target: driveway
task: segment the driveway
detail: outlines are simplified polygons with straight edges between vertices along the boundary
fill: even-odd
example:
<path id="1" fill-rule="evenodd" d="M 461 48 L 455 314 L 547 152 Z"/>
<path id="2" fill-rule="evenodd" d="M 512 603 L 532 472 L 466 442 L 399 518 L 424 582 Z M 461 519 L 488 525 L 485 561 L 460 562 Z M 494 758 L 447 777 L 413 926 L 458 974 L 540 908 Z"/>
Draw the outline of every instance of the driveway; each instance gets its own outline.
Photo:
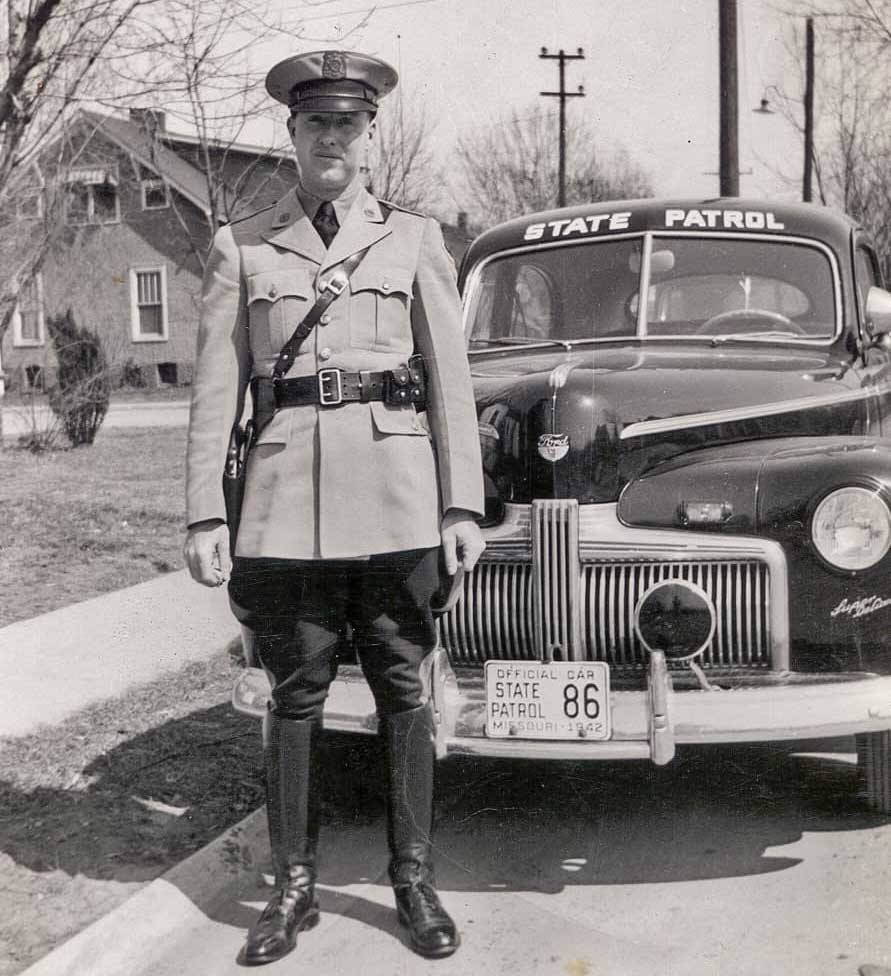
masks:
<path id="1" fill-rule="evenodd" d="M 322 923 L 299 938 L 297 951 L 268 972 L 379 976 L 501 976 L 855 976 L 882 971 L 891 961 L 887 916 L 889 818 L 871 814 L 850 801 L 857 781 L 852 753 L 795 752 L 767 746 L 708 747 L 685 754 L 664 770 L 643 763 L 601 764 L 452 760 L 439 767 L 437 853 L 439 887 L 463 934 L 463 947 L 451 960 L 423 961 L 406 947 L 386 881 L 385 826 L 381 792 L 375 788 L 377 755 L 372 742 L 328 745 L 320 869 Z M 268 857 L 261 811 L 33 967 L 27 976 L 182 976 L 235 976 L 244 971 L 236 961 L 246 927 L 253 922 L 271 892 L 257 881 Z"/>

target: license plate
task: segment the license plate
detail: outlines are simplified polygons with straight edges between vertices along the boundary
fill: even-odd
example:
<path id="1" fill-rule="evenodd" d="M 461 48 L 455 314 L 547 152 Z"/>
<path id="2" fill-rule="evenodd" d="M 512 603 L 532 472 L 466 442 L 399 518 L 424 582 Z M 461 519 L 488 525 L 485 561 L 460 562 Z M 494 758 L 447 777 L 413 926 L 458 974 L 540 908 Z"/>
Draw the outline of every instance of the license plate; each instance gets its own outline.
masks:
<path id="1" fill-rule="evenodd" d="M 491 737 L 513 737 L 531 739 L 578 739 L 607 740 L 611 736 L 609 701 L 609 666 L 604 662 L 559 662 L 548 664 L 491 660 L 485 664 L 486 692 L 486 734 Z"/>

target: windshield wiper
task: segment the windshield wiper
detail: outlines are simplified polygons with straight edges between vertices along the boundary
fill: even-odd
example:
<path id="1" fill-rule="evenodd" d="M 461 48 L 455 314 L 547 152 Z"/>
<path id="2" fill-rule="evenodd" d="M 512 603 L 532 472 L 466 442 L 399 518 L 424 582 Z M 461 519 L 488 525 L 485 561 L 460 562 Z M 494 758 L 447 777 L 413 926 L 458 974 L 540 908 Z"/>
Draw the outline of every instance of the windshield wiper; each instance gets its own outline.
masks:
<path id="1" fill-rule="evenodd" d="M 488 338 L 472 338 L 470 341 L 471 349 L 475 344 L 490 345 L 506 344 L 509 345 L 535 345 L 558 346 L 568 350 L 571 349 L 572 343 L 568 340 L 560 340 L 552 338 L 519 337 L 513 336 L 504 336 L 506 337 Z"/>

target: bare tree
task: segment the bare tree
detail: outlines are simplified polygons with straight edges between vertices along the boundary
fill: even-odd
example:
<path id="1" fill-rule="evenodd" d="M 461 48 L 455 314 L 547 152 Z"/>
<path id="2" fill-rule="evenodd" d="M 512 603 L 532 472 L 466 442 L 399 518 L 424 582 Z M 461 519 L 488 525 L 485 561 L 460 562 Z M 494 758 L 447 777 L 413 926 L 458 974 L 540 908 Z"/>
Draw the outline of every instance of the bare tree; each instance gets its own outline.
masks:
<path id="1" fill-rule="evenodd" d="M 513 111 L 509 117 L 459 139 L 456 151 L 466 197 L 477 218 L 487 225 L 526 212 L 556 207 L 558 192 L 558 154 L 557 123 L 553 114 L 538 106 L 527 112 Z M 600 153 L 592 126 L 586 121 L 573 121 L 567 133 L 566 198 L 568 204 L 612 199 L 650 196 L 652 192 L 648 176 L 621 149 Z"/>
<path id="2" fill-rule="evenodd" d="M 405 104 L 400 93 L 397 98 L 383 103 L 375 120 L 375 133 L 370 145 L 368 165 L 370 178 L 369 187 L 375 195 L 413 210 L 428 210 L 441 202 L 442 190 L 441 174 L 435 160 L 429 117 L 419 102 Z"/>
<path id="3" fill-rule="evenodd" d="M 815 100 L 814 171 L 821 203 L 837 206 L 861 221 L 869 230 L 886 263 L 891 259 L 891 107 L 887 95 L 891 81 L 891 0 L 847 0 L 832 5 L 800 7 L 795 13 L 813 15 L 817 24 Z M 802 90 L 778 91 L 780 110 L 798 131 L 803 133 Z M 799 63 L 803 46 L 801 17 L 796 18 L 791 46 Z"/>
<path id="4" fill-rule="evenodd" d="M 0 11 L 3 38 L 0 49 L 0 223 L 4 242 L 0 280 L 0 340 L 6 331 L 15 309 L 19 287 L 38 270 L 58 212 L 52 199 L 40 204 L 42 216 L 35 220 L 34 214 L 23 210 L 22 203 L 31 192 L 35 179 L 40 183 L 40 155 L 64 128 L 73 104 L 95 96 L 107 80 L 107 67 L 115 55 L 115 46 L 124 29 L 138 13 L 157 4 L 158 0 L 6 0 Z"/>

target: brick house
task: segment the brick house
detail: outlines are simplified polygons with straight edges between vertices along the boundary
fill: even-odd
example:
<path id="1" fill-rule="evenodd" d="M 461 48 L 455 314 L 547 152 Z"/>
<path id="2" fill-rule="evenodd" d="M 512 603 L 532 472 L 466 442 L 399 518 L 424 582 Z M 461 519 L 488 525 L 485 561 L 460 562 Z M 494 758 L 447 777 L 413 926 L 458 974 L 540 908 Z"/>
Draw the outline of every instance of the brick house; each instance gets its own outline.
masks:
<path id="1" fill-rule="evenodd" d="M 216 174 L 217 212 L 222 219 L 235 219 L 276 201 L 294 184 L 295 168 L 289 155 L 241 145 L 215 144 L 205 148 L 195 138 L 167 132 L 162 112 L 133 110 L 127 119 L 81 110 L 57 158 L 65 165 L 35 172 L 30 191 L 22 196 L 18 210 L 19 226 L 44 218 L 41 196 L 50 186 L 60 187 L 58 229 L 39 273 L 21 288 L 19 306 L 0 347 L 0 363 L 9 389 L 24 389 L 52 385 L 55 361 L 45 319 L 70 308 L 78 324 L 99 333 L 108 357 L 121 381 L 151 386 L 190 383 L 195 347 L 203 264 L 214 222 L 205 157 Z M 458 261 L 471 240 L 460 218 L 457 227 L 444 226 L 447 244 Z"/>

